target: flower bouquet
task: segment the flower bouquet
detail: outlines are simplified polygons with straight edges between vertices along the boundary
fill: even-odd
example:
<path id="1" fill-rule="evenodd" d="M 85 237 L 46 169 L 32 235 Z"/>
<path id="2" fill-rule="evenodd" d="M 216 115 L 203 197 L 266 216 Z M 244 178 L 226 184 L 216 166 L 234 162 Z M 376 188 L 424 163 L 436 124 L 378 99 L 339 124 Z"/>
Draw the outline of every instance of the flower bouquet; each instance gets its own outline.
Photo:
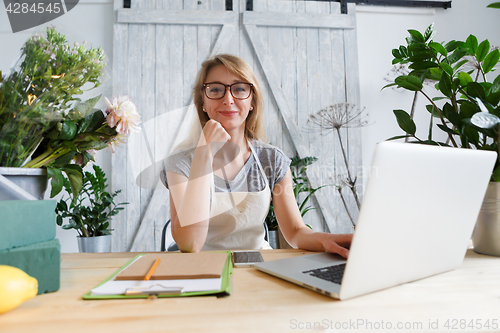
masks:
<path id="1" fill-rule="evenodd" d="M 36 35 L 28 39 L 22 49 L 22 54 L 17 69 L 0 82 L 0 166 L 7 167 L 47 168 L 52 187 L 51 198 L 63 189 L 64 172 L 68 178 L 74 197 L 81 191 L 83 180 L 83 168 L 93 157 L 96 151 L 109 146 L 114 152 L 114 147 L 125 139 L 129 134 L 137 129 L 140 119 L 135 106 L 127 96 L 119 96 L 109 100 L 105 99 L 107 108 L 104 112 L 94 108 L 101 96 L 82 101 L 78 96 L 85 90 L 91 90 L 99 86 L 104 67 L 104 55 L 103 50 L 91 48 L 87 50 L 84 45 L 75 44 L 71 48 L 64 37 L 53 28 L 48 28 L 46 38 Z"/>
<path id="2" fill-rule="evenodd" d="M 83 168 L 89 161 L 93 161 L 96 151 L 108 147 L 113 153 L 117 145 L 124 143 L 129 134 L 139 130 L 140 117 L 135 106 L 127 96 L 117 96 L 109 100 L 105 98 L 107 108 L 103 111 L 89 107 L 97 102 L 98 97 L 85 103 L 79 103 L 45 136 L 36 152 L 37 156 L 27 163 L 24 167 L 46 167 L 51 183 L 51 197 L 55 196 L 62 190 L 64 182 L 63 171 L 68 177 L 74 199 L 81 189 L 83 180 Z"/>
<path id="3" fill-rule="evenodd" d="M 77 96 L 83 93 L 83 85 L 88 91 L 97 87 L 101 84 L 100 78 L 104 67 L 104 55 L 103 50 L 91 48 L 87 51 L 84 46 L 75 45 L 71 47 L 66 43 L 65 36 L 59 33 L 53 28 L 48 28 L 46 38 L 36 35 L 29 38 L 22 48 L 22 53 L 15 70 L 0 83 L 0 166 L 9 167 L 20 167 L 28 160 L 45 136 L 55 125 L 59 121 L 65 119 L 65 113 L 74 107 L 75 102 L 81 101 Z"/>

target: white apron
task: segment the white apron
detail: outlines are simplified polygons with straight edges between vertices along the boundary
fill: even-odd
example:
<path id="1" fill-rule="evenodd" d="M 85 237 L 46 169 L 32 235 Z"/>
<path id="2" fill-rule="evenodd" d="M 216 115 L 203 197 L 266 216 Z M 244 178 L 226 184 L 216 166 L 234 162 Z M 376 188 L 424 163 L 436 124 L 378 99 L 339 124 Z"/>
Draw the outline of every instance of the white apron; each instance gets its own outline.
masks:
<path id="1" fill-rule="evenodd" d="M 249 141 L 250 149 L 257 163 L 262 176 L 266 184 L 263 190 L 258 192 L 215 192 L 212 172 L 212 199 L 208 233 L 205 243 L 202 249 L 204 251 L 213 250 L 246 249 L 271 249 L 270 244 L 264 240 L 265 231 L 263 223 L 270 207 L 271 197 L 271 193 L 268 181 L 261 164 L 252 146 Z"/>

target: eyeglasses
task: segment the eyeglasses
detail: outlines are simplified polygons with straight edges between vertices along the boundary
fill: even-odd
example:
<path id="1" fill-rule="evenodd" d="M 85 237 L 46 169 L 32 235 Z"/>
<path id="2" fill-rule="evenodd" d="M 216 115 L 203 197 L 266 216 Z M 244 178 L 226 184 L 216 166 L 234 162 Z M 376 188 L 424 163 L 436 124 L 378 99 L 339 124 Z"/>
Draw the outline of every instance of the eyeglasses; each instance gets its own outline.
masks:
<path id="1" fill-rule="evenodd" d="M 222 99 L 225 95 L 228 88 L 233 98 L 242 100 L 249 98 L 252 91 L 253 85 L 249 83 L 239 82 L 227 85 L 221 83 L 215 82 L 213 83 L 207 83 L 203 85 L 206 97 L 210 99 Z"/>

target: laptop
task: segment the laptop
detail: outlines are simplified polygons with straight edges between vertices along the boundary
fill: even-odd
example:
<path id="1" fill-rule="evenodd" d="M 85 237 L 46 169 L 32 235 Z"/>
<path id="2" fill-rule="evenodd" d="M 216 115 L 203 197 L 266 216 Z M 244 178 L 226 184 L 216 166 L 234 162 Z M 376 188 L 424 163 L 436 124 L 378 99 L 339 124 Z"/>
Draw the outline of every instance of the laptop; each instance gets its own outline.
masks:
<path id="1" fill-rule="evenodd" d="M 259 270 L 331 297 L 343 300 L 424 278 L 455 269 L 461 265 L 486 191 L 497 156 L 496 152 L 405 143 L 383 142 L 376 146 L 357 222 L 348 261 L 336 254 L 320 253 L 254 264 Z"/>

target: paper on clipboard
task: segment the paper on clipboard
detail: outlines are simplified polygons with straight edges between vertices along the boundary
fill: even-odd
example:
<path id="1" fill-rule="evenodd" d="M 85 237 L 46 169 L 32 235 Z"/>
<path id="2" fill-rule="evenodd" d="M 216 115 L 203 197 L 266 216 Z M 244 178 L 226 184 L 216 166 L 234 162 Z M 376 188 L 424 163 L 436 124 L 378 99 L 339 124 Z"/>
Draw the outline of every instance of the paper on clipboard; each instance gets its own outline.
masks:
<path id="1" fill-rule="evenodd" d="M 111 280 L 91 290 L 91 296 L 125 295 L 128 289 L 147 289 L 154 290 L 153 294 L 162 294 L 162 286 L 165 290 L 165 293 L 170 293 L 170 288 L 182 288 L 182 292 L 216 291 L 221 289 L 222 278 L 217 278 L 213 279 L 191 279 L 173 280 L 125 281 L 121 281 Z"/>

